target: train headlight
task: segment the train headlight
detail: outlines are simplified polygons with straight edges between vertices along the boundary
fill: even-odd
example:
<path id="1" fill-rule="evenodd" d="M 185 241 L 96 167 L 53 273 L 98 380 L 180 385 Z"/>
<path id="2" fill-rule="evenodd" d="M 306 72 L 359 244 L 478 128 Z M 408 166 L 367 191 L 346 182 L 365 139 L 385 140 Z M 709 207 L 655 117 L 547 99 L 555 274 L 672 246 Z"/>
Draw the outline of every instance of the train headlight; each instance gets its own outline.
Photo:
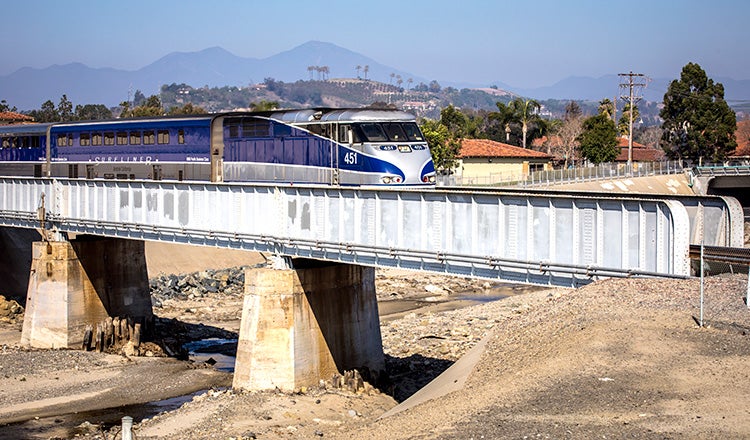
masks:
<path id="1" fill-rule="evenodd" d="M 436 179 L 435 174 L 427 174 L 429 175 L 424 175 L 422 178 L 422 182 L 425 183 L 435 183 L 436 181 Z"/>
<path id="2" fill-rule="evenodd" d="M 401 176 L 395 175 L 390 175 L 388 176 L 382 176 L 381 180 L 383 184 L 399 184 L 403 182 L 403 178 Z"/>

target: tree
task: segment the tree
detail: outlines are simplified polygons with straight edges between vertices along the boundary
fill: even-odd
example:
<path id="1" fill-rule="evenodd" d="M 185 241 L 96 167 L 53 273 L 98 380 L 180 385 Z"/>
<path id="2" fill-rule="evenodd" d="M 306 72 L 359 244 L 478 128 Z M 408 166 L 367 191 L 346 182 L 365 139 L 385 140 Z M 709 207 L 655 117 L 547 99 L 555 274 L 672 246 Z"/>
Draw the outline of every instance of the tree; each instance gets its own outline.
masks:
<path id="1" fill-rule="evenodd" d="M 58 104 L 57 111 L 61 122 L 68 122 L 74 119 L 73 105 L 67 98 L 66 94 L 63 94 Z"/>
<path id="2" fill-rule="evenodd" d="M 187 103 L 181 107 L 171 107 L 168 113 L 170 115 L 180 115 L 201 114 L 205 114 L 208 112 L 200 106 L 195 106 L 191 103 Z"/>
<path id="3" fill-rule="evenodd" d="M 95 120 L 112 119 L 113 116 L 111 111 L 105 106 L 101 104 L 94 105 L 90 104 L 83 105 L 85 106 L 77 105 L 75 108 L 75 120 Z"/>
<path id="4" fill-rule="evenodd" d="M 504 142 L 510 143 L 511 128 L 511 124 L 514 120 L 513 109 L 509 106 L 502 102 L 496 102 L 497 112 L 491 112 L 488 116 L 489 119 L 493 121 L 500 125 L 501 129 L 504 132 L 505 136 Z"/>
<path id="5" fill-rule="evenodd" d="M 29 113 L 30 116 L 34 118 L 36 122 L 44 123 L 49 122 L 59 122 L 60 118 L 54 104 L 51 100 L 47 100 L 41 106 L 40 110 L 34 110 Z"/>
<path id="6" fill-rule="evenodd" d="M 526 149 L 528 128 L 529 124 L 531 124 L 541 120 L 540 116 L 538 115 L 541 105 L 536 101 L 532 99 L 527 99 L 517 98 L 512 101 L 509 104 L 514 120 L 520 123 L 522 127 L 522 147 Z"/>
<path id="7" fill-rule="evenodd" d="M 129 110 L 129 106 L 123 108 L 121 115 L 123 117 L 148 117 L 161 116 L 166 113 L 162 107 L 161 101 L 158 95 L 153 95 L 142 101 L 143 104 Z"/>
<path id="8" fill-rule="evenodd" d="M 12 112 L 16 112 L 17 110 L 16 106 L 10 107 L 7 103 L 4 99 L 0 101 L 0 112 L 8 112 L 8 111 Z"/>
<path id="9" fill-rule="evenodd" d="M 625 136 L 629 136 L 630 128 L 630 103 L 626 103 L 624 108 L 623 113 L 619 120 L 617 125 L 619 134 Z M 640 118 L 640 114 L 638 106 L 634 106 L 633 116 L 633 120 L 636 121 Z"/>
<path id="10" fill-rule="evenodd" d="M 610 119 L 614 121 L 615 119 L 615 106 L 613 102 L 607 98 L 605 98 L 599 102 L 598 110 L 599 114 L 603 114 Z"/>
<path id="11" fill-rule="evenodd" d="M 579 138 L 581 155 L 596 164 L 613 161 L 618 156 L 617 141 L 617 128 L 606 112 L 604 112 L 586 119 L 583 123 L 583 131 Z"/>
<path id="12" fill-rule="evenodd" d="M 264 111 L 278 109 L 280 104 L 276 101 L 272 101 L 262 100 L 257 103 L 253 102 L 250 105 L 250 109 L 254 111 Z"/>
<path id="13" fill-rule="evenodd" d="M 574 101 L 570 101 L 565 108 L 565 114 L 561 123 L 557 128 L 556 134 L 560 139 L 559 145 L 553 146 L 551 153 L 559 154 L 564 160 L 564 167 L 567 168 L 569 161 L 575 161 L 576 151 L 580 145 L 579 138 L 583 131 L 583 117 L 581 107 Z"/>
<path id="14" fill-rule="evenodd" d="M 735 136 L 736 124 L 736 116 L 724 99 L 724 86 L 708 78 L 705 72 L 698 64 L 689 63 L 683 67 L 680 79 L 671 81 L 663 100 L 664 106 L 660 112 L 663 123 L 662 145 L 667 155 L 672 158 L 693 160 L 699 162 L 706 160 L 717 162 L 725 159 L 737 146 Z"/>
<path id="15" fill-rule="evenodd" d="M 455 168 L 458 154 L 460 153 L 461 144 L 461 140 L 454 137 L 450 132 L 448 128 L 439 121 L 427 119 L 422 123 L 421 128 L 430 149 L 434 165 L 436 170 L 441 173 L 449 173 L 451 169 Z"/>
<path id="16" fill-rule="evenodd" d="M 132 105 L 136 107 L 141 105 L 146 101 L 146 97 L 145 96 L 140 90 L 136 90 L 133 98 Z"/>
<path id="17" fill-rule="evenodd" d="M 464 137 L 467 133 L 468 119 L 460 110 L 456 109 L 453 105 L 450 105 L 442 110 L 441 113 L 440 123 L 448 128 L 453 137 L 460 138 Z"/>

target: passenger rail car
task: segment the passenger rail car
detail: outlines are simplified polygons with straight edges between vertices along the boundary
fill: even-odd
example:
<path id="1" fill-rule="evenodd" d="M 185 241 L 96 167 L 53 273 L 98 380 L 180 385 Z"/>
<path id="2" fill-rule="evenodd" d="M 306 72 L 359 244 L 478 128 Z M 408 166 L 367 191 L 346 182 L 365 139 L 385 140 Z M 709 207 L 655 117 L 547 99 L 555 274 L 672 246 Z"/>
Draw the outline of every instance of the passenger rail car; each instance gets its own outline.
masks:
<path id="1" fill-rule="evenodd" d="M 52 124 L 19 124 L 15 125 L 0 125 L 0 175 L 9 176 L 29 176 L 42 177 L 47 155 L 47 148 L 48 130 Z"/>
<path id="2" fill-rule="evenodd" d="M 237 112 L 203 115 L 11 126 L 0 127 L 0 175 L 28 175 L 96 179 L 149 179 L 315 183 L 339 185 L 403 185 L 414 186 L 435 185 L 435 170 L 427 144 L 412 115 L 400 111 L 364 109 L 307 109 L 258 112 Z"/>

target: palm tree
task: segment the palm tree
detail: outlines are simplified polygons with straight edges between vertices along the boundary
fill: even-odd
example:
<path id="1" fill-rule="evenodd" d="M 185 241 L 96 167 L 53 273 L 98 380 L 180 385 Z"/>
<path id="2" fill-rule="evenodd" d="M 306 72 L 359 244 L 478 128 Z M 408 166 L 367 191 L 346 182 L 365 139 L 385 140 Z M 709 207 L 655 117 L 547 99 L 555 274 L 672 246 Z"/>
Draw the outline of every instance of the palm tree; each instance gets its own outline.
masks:
<path id="1" fill-rule="evenodd" d="M 536 100 L 517 98 L 509 103 L 509 107 L 511 108 L 514 120 L 522 124 L 522 147 L 526 149 L 526 144 L 528 125 L 541 119 L 538 113 L 541 106 Z"/>
<path id="2" fill-rule="evenodd" d="M 615 115 L 615 108 L 614 103 L 607 98 L 606 98 L 599 102 L 598 110 L 600 114 L 604 114 L 610 119 L 614 121 Z"/>
<path id="3" fill-rule="evenodd" d="M 363 69 L 364 75 L 365 80 L 367 80 L 367 75 L 369 71 L 369 65 L 365 65 Z"/>
<path id="4" fill-rule="evenodd" d="M 316 66 L 313 66 L 311 65 L 307 67 L 307 69 L 310 75 L 310 80 L 313 80 L 313 71 L 315 70 Z"/>
<path id="5" fill-rule="evenodd" d="M 360 74 L 359 73 L 362 68 L 362 66 L 361 65 L 357 65 L 355 69 L 356 69 L 357 73 L 357 77 L 358 79 L 360 78 Z"/>
<path id="6" fill-rule="evenodd" d="M 407 81 L 407 89 L 411 89 L 411 84 L 413 83 L 413 79 L 412 78 L 408 78 Z"/>
<path id="7" fill-rule="evenodd" d="M 513 115 L 513 111 L 510 106 L 500 102 L 495 103 L 499 111 L 495 112 L 491 112 L 488 116 L 489 119 L 496 121 L 503 129 L 506 135 L 506 144 L 510 141 L 509 137 L 511 132 L 510 125 L 514 120 Z"/>

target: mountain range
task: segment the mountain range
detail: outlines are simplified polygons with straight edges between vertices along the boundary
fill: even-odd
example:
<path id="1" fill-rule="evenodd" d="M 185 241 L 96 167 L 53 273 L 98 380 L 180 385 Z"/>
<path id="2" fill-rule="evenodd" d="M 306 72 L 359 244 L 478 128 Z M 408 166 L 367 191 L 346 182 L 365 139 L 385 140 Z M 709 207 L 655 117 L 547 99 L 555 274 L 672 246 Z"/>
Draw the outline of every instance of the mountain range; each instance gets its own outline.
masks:
<path id="1" fill-rule="evenodd" d="M 433 81 L 390 66 L 383 65 L 368 57 L 330 43 L 312 41 L 263 59 L 239 57 L 219 47 L 215 47 L 195 52 L 173 52 L 140 69 L 131 71 L 109 68 L 92 68 L 79 63 L 56 65 L 41 69 L 25 67 L 5 76 L 0 76 L 0 98 L 22 110 L 38 109 L 47 100 L 58 101 L 64 93 L 73 104 L 102 104 L 113 106 L 129 99 L 137 89 L 148 95 L 158 93 L 162 84 L 183 83 L 196 87 L 244 86 L 261 82 L 266 78 L 289 82 L 305 79 L 317 79 L 321 73 L 310 66 L 328 67 L 327 77 L 338 78 L 365 77 L 364 66 L 368 68 L 366 78 L 386 83 L 391 82 L 396 74 L 412 85 Z M 621 78 L 616 75 L 609 75 L 598 78 L 570 77 L 549 86 L 532 89 L 522 89 L 496 81 L 497 86 L 515 94 L 542 100 L 547 99 L 601 100 L 606 97 L 612 99 L 617 93 Z M 750 100 L 750 80 L 736 80 L 729 78 L 713 78 L 724 84 L 728 101 Z M 648 101 L 661 101 L 671 79 L 654 78 L 645 89 L 643 95 Z M 439 81 L 441 85 L 459 88 L 481 88 L 489 85 L 470 84 L 455 79 Z"/>

